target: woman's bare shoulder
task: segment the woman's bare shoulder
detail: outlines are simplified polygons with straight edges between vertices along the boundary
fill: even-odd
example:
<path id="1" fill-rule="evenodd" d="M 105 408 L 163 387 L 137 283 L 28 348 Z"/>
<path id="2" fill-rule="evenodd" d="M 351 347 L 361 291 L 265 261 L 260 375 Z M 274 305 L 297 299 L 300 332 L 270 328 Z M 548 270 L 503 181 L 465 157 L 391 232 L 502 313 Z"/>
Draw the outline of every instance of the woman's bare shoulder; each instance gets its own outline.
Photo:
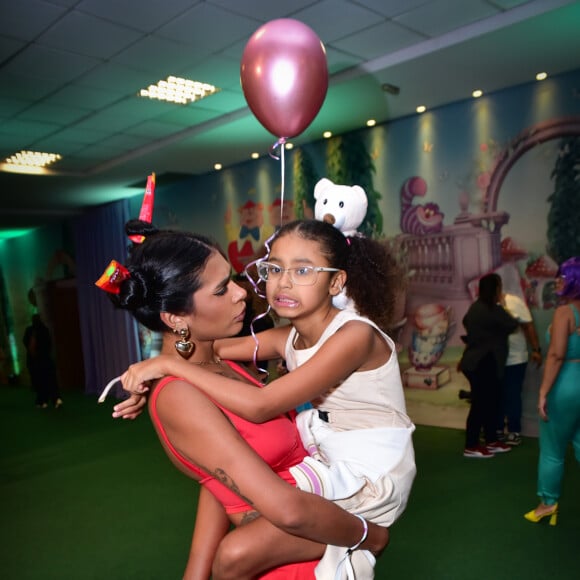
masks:
<path id="1" fill-rule="evenodd" d="M 149 404 L 154 404 L 160 417 L 179 419 L 185 417 L 187 418 L 200 416 L 202 413 L 217 407 L 205 394 L 189 382 L 179 378 L 174 378 L 170 380 L 158 383 L 151 394 Z"/>

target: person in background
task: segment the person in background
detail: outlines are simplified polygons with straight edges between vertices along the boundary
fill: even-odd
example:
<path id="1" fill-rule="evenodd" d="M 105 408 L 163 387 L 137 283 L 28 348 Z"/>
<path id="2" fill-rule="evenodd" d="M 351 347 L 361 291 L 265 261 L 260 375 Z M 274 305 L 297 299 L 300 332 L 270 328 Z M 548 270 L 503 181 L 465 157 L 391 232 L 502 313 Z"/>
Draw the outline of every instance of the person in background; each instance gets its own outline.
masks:
<path id="1" fill-rule="evenodd" d="M 542 356 L 540 344 L 535 328 L 531 314 L 525 302 L 519 296 L 505 292 L 503 298 L 506 310 L 520 323 L 516 331 L 510 334 L 508 338 L 508 354 L 505 367 L 497 426 L 497 439 L 511 446 L 517 446 L 521 444 L 522 390 L 529 357 L 539 369 L 542 363 Z M 528 343 L 531 349 L 531 354 L 528 354 Z M 507 426 L 507 434 L 504 432 Z"/>
<path id="2" fill-rule="evenodd" d="M 297 490 L 290 468 L 304 460 L 306 455 L 294 423 L 285 414 L 276 414 L 270 421 L 257 425 L 244 420 L 205 395 L 200 389 L 201 381 L 189 382 L 170 375 L 153 384 L 149 398 L 149 413 L 163 448 L 176 468 L 202 484 L 190 554 L 185 574 L 187 579 L 266 578 L 302 579 L 314 578 L 314 567 L 328 544 L 367 549 L 379 554 L 388 542 L 388 529 L 373 524 L 312 493 Z M 131 249 L 128 267 L 112 262 L 96 285 L 109 292 L 115 305 L 132 313 L 137 321 L 163 336 L 162 356 L 186 363 L 186 367 L 206 369 L 209 377 L 226 377 L 260 390 L 261 384 L 239 365 L 219 358 L 215 350 L 215 340 L 237 335 L 242 328 L 246 305 L 246 292 L 231 279 L 231 266 L 215 242 L 203 236 L 183 232 L 159 231 L 149 224 L 136 220 L 127 224 L 127 235 L 145 236 L 144 241 Z M 233 543 L 237 546 L 258 546 L 262 549 L 255 560 L 247 556 L 232 566 L 231 561 L 222 557 Z M 237 528 L 229 532 L 230 522 Z"/>
<path id="3" fill-rule="evenodd" d="M 506 310 L 502 304 L 503 295 L 501 277 L 497 274 L 493 273 L 482 277 L 479 282 L 478 297 L 468 310 L 463 319 L 466 335 L 462 337 L 466 346 L 457 368 L 466 375 L 471 387 L 471 404 L 466 423 L 466 431 L 465 446 L 463 456 L 471 458 L 492 458 L 496 454 L 510 451 L 511 447 L 497 440 L 496 427 L 504 369 L 508 351 L 508 336 L 515 331 L 519 324 Z M 482 429 L 486 445 L 480 443 Z"/>
<path id="4" fill-rule="evenodd" d="M 556 277 L 556 293 L 564 303 L 556 308 L 551 324 L 547 332 L 549 343 L 538 399 L 539 427 L 539 453 L 537 491 L 540 501 L 537 507 L 524 515 L 527 520 L 536 523 L 549 516 L 550 525 L 556 525 L 567 447 L 570 441 L 573 445 L 576 459 L 580 462 L 580 257 L 572 257 L 561 264 Z"/>
<path id="5" fill-rule="evenodd" d="M 36 394 L 35 405 L 40 408 L 46 408 L 51 404 L 56 408 L 60 407 L 63 403 L 59 393 L 56 366 L 52 354 L 52 341 L 49 330 L 42 320 L 39 314 L 34 314 L 31 321 L 31 325 L 26 328 L 23 338 L 23 343 L 26 349 L 26 363 L 30 378 L 32 387 Z"/>

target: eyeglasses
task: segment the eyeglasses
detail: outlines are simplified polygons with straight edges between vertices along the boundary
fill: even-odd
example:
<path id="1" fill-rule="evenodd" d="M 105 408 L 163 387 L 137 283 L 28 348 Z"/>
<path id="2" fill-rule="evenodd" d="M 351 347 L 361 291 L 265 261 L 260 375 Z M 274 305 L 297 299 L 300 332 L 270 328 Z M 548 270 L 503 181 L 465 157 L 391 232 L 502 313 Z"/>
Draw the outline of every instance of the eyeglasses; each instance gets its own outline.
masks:
<path id="1" fill-rule="evenodd" d="M 284 269 L 275 264 L 263 261 L 257 263 L 258 275 L 261 280 L 266 282 L 270 280 L 280 280 L 286 271 L 288 272 L 291 282 L 297 285 L 307 286 L 315 284 L 318 277 L 318 272 L 337 272 L 340 270 L 336 268 L 305 266 Z"/>

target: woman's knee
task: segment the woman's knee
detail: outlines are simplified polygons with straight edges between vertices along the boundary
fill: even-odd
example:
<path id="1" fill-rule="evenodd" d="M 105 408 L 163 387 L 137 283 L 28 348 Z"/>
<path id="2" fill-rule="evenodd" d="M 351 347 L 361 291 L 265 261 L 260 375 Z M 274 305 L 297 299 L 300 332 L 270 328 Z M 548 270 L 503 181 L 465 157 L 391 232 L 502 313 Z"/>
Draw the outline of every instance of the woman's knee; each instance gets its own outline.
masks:
<path id="1" fill-rule="evenodd" d="M 235 534 L 230 534 L 222 540 L 215 556 L 212 571 L 212 577 L 216 580 L 240 580 L 246 577 L 252 577 L 253 560 L 250 556 L 250 546 Z"/>

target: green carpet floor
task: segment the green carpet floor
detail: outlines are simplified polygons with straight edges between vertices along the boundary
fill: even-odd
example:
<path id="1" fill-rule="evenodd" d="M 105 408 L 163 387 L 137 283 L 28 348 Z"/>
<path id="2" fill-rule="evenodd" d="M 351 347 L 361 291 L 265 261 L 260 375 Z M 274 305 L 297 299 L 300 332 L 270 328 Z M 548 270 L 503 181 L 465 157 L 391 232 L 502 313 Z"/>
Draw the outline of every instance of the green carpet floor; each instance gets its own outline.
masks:
<path id="1" fill-rule="evenodd" d="M 112 402 L 97 406 L 95 398 L 65 391 L 63 408 L 40 410 L 33 406 L 33 395 L 27 387 L 0 387 L 0 395 L 0 577 L 4 580 L 129 580 L 179 580 L 190 541 L 198 487 L 172 467 L 162 451 L 147 417 L 131 422 L 110 419 Z M 497 580 L 554 578 L 563 580 L 580 578 L 580 470 L 570 450 L 561 502 L 561 513 L 557 528 L 525 522 L 521 514 L 535 506 L 537 439 L 528 439 L 512 452 L 487 461 L 462 458 L 463 431 L 418 426 L 415 436 L 418 474 L 406 514 L 392 529 L 391 544 L 377 565 L 376 579 Z"/>

